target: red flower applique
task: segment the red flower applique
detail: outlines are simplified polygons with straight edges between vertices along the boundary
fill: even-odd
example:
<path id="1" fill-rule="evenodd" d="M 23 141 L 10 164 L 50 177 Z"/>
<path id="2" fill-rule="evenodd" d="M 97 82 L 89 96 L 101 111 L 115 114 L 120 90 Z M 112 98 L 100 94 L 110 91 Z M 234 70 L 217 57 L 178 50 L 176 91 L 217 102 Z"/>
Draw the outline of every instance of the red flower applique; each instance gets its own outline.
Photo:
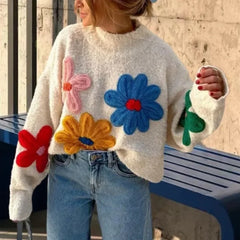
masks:
<path id="1" fill-rule="evenodd" d="M 36 162 L 36 167 L 38 172 L 41 173 L 44 171 L 47 165 L 48 161 L 48 149 L 52 135 L 52 128 L 49 126 L 43 126 L 38 133 L 36 138 L 30 133 L 27 130 L 23 130 L 19 132 L 19 142 L 22 147 L 26 148 L 26 150 L 19 153 L 16 159 L 16 162 L 19 167 L 21 167 L 25 168 L 30 166 L 35 160 Z"/>

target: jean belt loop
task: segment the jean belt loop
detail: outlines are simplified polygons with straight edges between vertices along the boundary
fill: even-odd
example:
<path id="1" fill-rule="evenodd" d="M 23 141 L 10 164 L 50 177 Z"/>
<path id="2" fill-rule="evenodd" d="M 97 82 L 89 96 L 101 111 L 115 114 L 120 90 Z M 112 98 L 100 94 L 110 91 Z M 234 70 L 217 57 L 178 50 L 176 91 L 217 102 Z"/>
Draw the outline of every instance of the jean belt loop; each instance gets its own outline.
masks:
<path id="1" fill-rule="evenodd" d="M 108 167 L 111 168 L 112 168 L 112 167 L 114 163 L 114 161 L 113 152 L 107 152 L 108 160 Z"/>
<path id="2" fill-rule="evenodd" d="M 92 156 L 91 158 L 92 154 L 93 153 L 89 152 L 87 153 L 89 166 L 93 165 L 92 164 L 92 160 L 91 162 Z"/>

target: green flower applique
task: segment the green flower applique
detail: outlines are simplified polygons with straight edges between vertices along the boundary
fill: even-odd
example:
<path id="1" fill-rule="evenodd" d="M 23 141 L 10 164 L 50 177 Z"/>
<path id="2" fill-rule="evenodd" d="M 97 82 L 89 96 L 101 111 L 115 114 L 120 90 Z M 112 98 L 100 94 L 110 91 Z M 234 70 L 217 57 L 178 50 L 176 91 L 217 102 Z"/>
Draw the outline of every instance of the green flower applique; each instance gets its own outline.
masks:
<path id="1" fill-rule="evenodd" d="M 191 140 L 189 131 L 196 133 L 202 132 L 205 128 L 205 121 L 196 114 L 192 112 L 189 111 L 189 109 L 192 105 L 190 98 L 190 91 L 188 91 L 185 96 L 185 109 L 180 119 L 180 125 L 185 128 L 184 129 L 183 137 L 182 141 L 185 146 L 189 146 L 191 144 Z"/>

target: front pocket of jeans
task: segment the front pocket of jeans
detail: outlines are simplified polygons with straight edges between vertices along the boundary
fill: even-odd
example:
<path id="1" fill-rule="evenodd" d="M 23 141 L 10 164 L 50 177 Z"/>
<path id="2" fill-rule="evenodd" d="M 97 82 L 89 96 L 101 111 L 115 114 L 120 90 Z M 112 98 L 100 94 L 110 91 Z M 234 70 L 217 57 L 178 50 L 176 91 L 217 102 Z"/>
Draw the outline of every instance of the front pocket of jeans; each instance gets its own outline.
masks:
<path id="1" fill-rule="evenodd" d="M 127 166 L 120 161 L 116 161 L 115 166 L 114 164 L 114 169 L 117 174 L 123 177 L 129 177 L 127 178 L 138 177 L 128 168 L 127 167 Z"/>
<path id="2" fill-rule="evenodd" d="M 52 158 L 53 163 L 55 163 L 55 165 L 63 167 L 66 167 L 70 164 L 71 160 L 71 156 L 64 154 L 60 155 L 53 155 Z"/>

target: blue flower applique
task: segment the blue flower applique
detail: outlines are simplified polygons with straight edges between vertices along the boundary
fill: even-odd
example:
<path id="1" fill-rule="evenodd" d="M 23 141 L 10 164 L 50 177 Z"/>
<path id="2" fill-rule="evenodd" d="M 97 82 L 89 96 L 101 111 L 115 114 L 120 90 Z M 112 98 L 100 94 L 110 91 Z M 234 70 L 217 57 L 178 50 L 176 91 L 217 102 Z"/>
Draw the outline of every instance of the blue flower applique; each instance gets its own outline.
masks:
<path id="1" fill-rule="evenodd" d="M 117 108 L 115 112 L 111 116 L 111 121 L 114 126 L 117 127 L 123 126 L 125 134 L 132 135 L 135 131 L 137 127 L 140 132 L 146 132 L 149 128 L 149 121 L 152 120 L 156 121 L 161 119 L 164 113 L 163 109 L 160 104 L 154 101 L 160 96 L 161 90 L 157 85 L 148 85 L 148 77 L 144 74 L 140 74 L 134 79 L 130 74 L 125 74 L 120 77 L 117 86 L 117 90 L 110 90 L 105 93 L 104 99 L 107 104 L 112 107 Z"/>

